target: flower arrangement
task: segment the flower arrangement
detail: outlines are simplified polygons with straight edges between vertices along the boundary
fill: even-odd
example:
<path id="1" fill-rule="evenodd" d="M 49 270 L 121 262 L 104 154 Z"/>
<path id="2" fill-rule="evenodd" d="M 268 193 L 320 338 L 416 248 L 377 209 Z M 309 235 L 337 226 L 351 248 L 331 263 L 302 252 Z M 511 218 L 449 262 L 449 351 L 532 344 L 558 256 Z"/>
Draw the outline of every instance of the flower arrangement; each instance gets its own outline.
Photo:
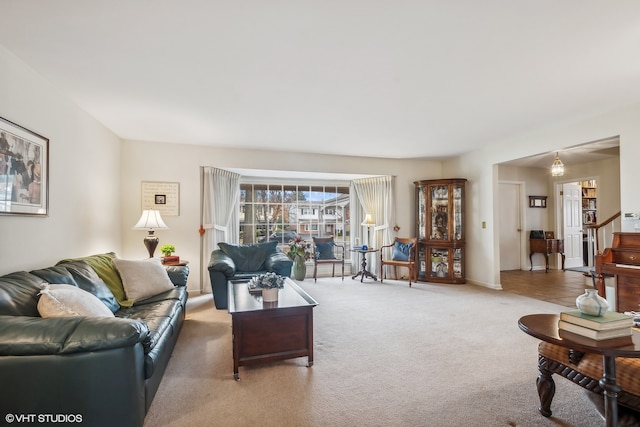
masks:
<path id="1" fill-rule="evenodd" d="M 300 256 L 307 260 L 311 258 L 312 254 L 312 247 L 311 243 L 307 242 L 299 236 L 297 236 L 289 242 L 289 250 L 287 254 L 291 260 L 295 260 L 296 256 Z"/>
<path id="2" fill-rule="evenodd" d="M 284 286 L 285 278 L 272 272 L 268 272 L 257 276 L 252 277 L 249 282 L 249 288 L 264 289 L 283 288 Z"/>

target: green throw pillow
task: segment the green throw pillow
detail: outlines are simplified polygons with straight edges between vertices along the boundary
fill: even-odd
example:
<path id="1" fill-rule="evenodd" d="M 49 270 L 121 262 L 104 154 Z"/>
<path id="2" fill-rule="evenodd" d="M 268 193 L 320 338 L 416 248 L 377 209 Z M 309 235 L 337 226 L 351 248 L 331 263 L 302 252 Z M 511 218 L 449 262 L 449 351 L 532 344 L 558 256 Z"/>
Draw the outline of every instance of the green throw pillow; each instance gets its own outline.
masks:
<path id="1" fill-rule="evenodd" d="M 129 300 L 128 301 L 122 281 L 112 260 L 117 256 L 112 252 L 110 253 L 93 255 L 81 258 L 60 260 L 59 264 L 71 261 L 84 261 L 90 265 L 111 291 L 120 305 L 124 307 L 131 307 L 135 301 Z"/>
<path id="2" fill-rule="evenodd" d="M 231 258 L 234 263 L 236 268 L 236 272 L 252 272 L 264 270 L 264 266 L 267 256 L 276 251 L 277 243 L 276 241 L 268 241 L 270 242 L 256 244 L 242 245 L 235 245 L 223 242 L 219 242 L 218 245 L 223 252 Z"/>

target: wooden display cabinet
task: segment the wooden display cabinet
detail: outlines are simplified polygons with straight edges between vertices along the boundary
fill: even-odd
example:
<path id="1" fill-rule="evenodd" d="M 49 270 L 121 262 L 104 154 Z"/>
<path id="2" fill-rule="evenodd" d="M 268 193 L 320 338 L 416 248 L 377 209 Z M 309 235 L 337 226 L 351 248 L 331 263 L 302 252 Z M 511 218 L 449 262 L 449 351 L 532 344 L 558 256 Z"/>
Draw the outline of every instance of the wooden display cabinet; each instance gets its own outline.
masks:
<path id="1" fill-rule="evenodd" d="M 465 257 L 464 212 L 465 190 L 466 179 L 459 178 L 455 179 L 425 180 L 414 182 L 416 194 L 416 235 L 418 239 L 418 280 L 423 281 L 459 284 L 465 283 Z"/>

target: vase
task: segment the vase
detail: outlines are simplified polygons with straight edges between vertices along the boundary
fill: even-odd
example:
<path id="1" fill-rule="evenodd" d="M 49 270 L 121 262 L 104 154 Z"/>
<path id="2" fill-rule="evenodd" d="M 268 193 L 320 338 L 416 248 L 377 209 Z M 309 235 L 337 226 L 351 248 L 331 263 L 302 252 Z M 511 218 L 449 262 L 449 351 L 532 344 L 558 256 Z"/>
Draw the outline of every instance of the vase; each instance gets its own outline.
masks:
<path id="1" fill-rule="evenodd" d="M 278 299 L 278 288 L 263 288 L 262 291 L 262 297 L 264 302 L 270 302 L 277 301 Z"/>
<path id="2" fill-rule="evenodd" d="M 292 271 L 295 280 L 301 281 L 305 279 L 306 273 L 306 266 L 304 257 L 297 255 L 294 259 Z"/>
<path id="3" fill-rule="evenodd" d="M 581 313 L 594 316 L 601 316 L 607 311 L 609 307 L 609 303 L 605 299 L 598 295 L 598 291 L 595 289 L 585 289 L 585 293 L 581 295 L 576 298 L 576 305 Z"/>

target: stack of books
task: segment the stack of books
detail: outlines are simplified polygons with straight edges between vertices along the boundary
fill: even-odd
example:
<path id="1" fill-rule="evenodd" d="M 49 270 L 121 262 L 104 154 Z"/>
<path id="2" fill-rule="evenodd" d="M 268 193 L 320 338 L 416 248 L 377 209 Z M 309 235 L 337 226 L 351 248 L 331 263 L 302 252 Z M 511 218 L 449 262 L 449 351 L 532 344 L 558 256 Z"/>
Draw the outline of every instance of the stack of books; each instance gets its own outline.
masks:
<path id="1" fill-rule="evenodd" d="M 587 338 L 599 342 L 603 345 L 609 345 L 611 346 L 631 344 L 632 328 L 634 326 L 633 317 L 623 313 L 613 312 L 606 312 L 601 316 L 593 316 L 584 314 L 577 310 L 561 312 L 558 326 L 561 337 L 572 338 L 576 336 Z"/>

